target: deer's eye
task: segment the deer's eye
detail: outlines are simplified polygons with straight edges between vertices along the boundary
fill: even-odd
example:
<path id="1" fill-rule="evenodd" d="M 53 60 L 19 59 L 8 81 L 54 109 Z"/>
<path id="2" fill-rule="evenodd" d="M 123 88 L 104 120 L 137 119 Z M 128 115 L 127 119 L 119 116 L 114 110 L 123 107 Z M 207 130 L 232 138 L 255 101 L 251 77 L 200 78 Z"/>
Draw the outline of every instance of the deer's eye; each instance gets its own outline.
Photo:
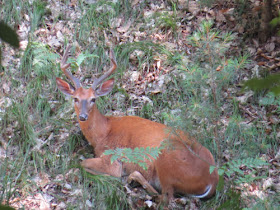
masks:
<path id="1" fill-rule="evenodd" d="M 77 103 L 79 102 L 78 98 L 74 98 L 74 102 Z"/>
<path id="2" fill-rule="evenodd" d="M 91 104 L 94 104 L 96 99 L 94 98 L 93 97 L 90 101 Z"/>

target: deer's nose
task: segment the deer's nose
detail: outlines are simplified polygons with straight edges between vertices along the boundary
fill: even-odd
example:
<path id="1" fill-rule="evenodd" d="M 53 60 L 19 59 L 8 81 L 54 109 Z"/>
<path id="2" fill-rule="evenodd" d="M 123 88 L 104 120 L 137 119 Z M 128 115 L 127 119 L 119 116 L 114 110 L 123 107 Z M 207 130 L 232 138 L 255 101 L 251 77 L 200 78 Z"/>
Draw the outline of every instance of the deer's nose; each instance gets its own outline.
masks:
<path id="1" fill-rule="evenodd" d="M 79 116 L 79 120 L 82 121 L 86 121 L 88 119 L 88 115 L 86 114 L 80 114 Z"/>

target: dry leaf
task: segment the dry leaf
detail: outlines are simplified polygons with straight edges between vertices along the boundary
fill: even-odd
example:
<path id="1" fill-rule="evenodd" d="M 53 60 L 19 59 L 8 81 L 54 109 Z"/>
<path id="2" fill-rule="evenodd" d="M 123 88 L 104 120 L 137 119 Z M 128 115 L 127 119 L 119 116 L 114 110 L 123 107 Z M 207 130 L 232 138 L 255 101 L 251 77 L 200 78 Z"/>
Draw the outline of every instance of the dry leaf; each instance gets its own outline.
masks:
<path id="1" fill-rule="evenodd" d="M 86 200 L 86 205 L 90 208 L 92 208 L 93 207 L 92 202 L 91 202 L 88 200 Z"/>
<path id="2" fill-rule="evenodd" d="M 118 28 L 117 29 L 118 32 L 123 33 L 127 32 L 131 25 L 131 21 L 129 21 L 126 23 L 127 24 L 123 26 Z"/>
<path id="3" fill-rule="evenodd" d="M 3 91 L 5 94 L 9 94 L 11 89 L 9 84 L 5 83 L 2 85 Z"/>
<path id="4" fill-rule="evenodd" d="M 133 7 L 138 4 L 139 0 L 133 0 L 131 4 L 132 8 Z"/>
<path id="5" fill-rule="evenodd" d="M 267 44 L 266 43 L 265 48 L 268 52 L 272 52 L 275 48 L 275 44 L 276 43 L 272 42 Z"/>
<path id="6" fill-rule="evenodd" d="M 67 209 L 67 205 L 63 202 L 61 202 L 56 206 L 55 210 L 56 208 L 56 210 Z"/>
<path id="7" fill-rule="evenodd" d="M 266 190 L 274 185 L 273 180 L 272 178 L 268 178 L 268 179 L 264 181 L 263 185 L 263 189 Z"/>
<path id="8" fill-rule="evenodd" d="M 216 14 L 216 20 L 219 22 L 226 22 L 226 19 L 222 11 L 220 9 Z"/>
<path id="9" fill-rule="evenodd" d="M 121 24 L 122 19 L 120 18 L 114 18 L 111 23 L 111 27 L 115 28 L 119 28 Z"/>
<path id="10" fill-rule="evenodd" d="M 196 1 L 188 1 L 188 5 L 187 7 L 189 12 L 193 14 L 194 16 L 197 15 L 200 10 L 200 7 Z M 187 2 L 183 0 L 180 0 L 182 1 L 178 1 L 181 2 Z"/>

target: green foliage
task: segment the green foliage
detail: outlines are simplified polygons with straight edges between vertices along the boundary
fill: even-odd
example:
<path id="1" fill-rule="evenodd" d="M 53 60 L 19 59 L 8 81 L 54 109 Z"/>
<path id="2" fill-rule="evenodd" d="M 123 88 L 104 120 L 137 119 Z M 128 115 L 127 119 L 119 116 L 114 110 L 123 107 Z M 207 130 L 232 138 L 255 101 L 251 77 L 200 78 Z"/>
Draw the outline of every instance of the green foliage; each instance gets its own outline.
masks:
<path id="1" fill-rule="evenodd" d="M 280 95 L 276 95 L 271 92 L 271 93 L 266 94 L 265 96 L 260 98 L 259 100 L 259 104 L 265 106 L 273 105 L 278 107 L 277 108 L 276 112 L 279 113 L 280 113 Z"/>
<path id="2" fill-rule="evenodd" d="M 261 209 L 270 210 L 275 210 L 279 209 L 280 206 L 279 201 L 280 203 L 280 199 L 278 195 L 274 196 L 270 196 L 267 198 L 255 200 L 257 201 L 253 204 L 252 204 L 250 208 L 243 208 L 243 210 L 257 210 Z"/>
<path id="3" fill-rule="evenodd" d="M 79 54 L 79 55 L 76 59 L 76 66 L 79 66 L 77 67 L 81 66 L 81 65 L 85 59 L 90 58 L 99 57 L 97 55 L 93 54 L 86 53 L 83 53 Z"/>
<path id="4" fill-rule="evenodd" d="M 57 56 L 49 50 L 49 48 L 45 45 L 33 42 L 29 42 L 22 58 L 19 70 L 10 72 L 10 68 L 5 69 L 5 74 L 10 76 L 9 79 L 12 83 L 11 88 L 12 92 L 4 97 L 9 101 L 11 101 L 11 105 L 5 106 L 3 111 L 0 112 L 0 121 L 2 129 L 0 133 L 5 142 L 9 142 L 5 149 L 8 155 L 12 150 L 18 151 L 13 156 L 9 155 L 1 160 L 0 169 L 1 172 L 0 177 L 1 181 L 0 188 L 0 203 L 4 201 L 8 203 L 17 193 L 17 189 L 21 188 L 23 192 L 28 191 L 33 187 L 27 180 L 39 171 L 44 170 L 50 166 L 56 165 L 48 163 L 56 163 L 57 159 L 56 155 L 51 155 L 49 150 L 42 155 L 41 150 L 48 142 L 52 135 L 49 132 L 50 125 L 55 122 L 54 118 L 51 118 L 54 113 L 50 101 L 58 95 L 54 94 L 55 69 Z"/>
<path id="5" fill-rule="evenodd" d="M 218 168 L 220 179 L 218 187 L 218 193 L 215 207 L 219 205 L 221 209 L 226 207 L 232 209 L 240 209 L 242 202 L 240 198 L 240 193 L 235 192 L 233 187 L 242 183 L 250 183 L 263 177 L 258 174 L 258 167 L 263 167 L 266 163 L 258 159 L 250 158 L 257 155 L 261 150 L 265 151 L 276 143 L 276 140 L 266 134 L 264 129 L 254 126 L 253 123 L 249 125 L 245 124 L 241 116 L 238 104 L 233 100 L 227 100 L 232 93 L 230 91 L 226 91 L 235 80 L 237 80 L 239 71 L 249 63 L 247 55 L 239 56 L 229 52 L 235 38 L 234 34 L 220 32 L 214 28 L 212 22 L 203 22 L 195 32 L 187 40 L 192 47 L 193 52 L 189 55 L 177 54 L 174 62 L 181 71 L 180 73 L 181 79 L 179 81 L 185 96 L 186 106 L 182 105 L 182 111 L 177 114 L 168 113 L 168 116 L 164 119 L 174 120 L 176 124 L 188 131 L 212 151 L 218 163 L 222 160 L 221 154 L 230 154 L 232 160 Z M 228 176 L 230 182 L 224 182 L 222 176 Z M 240 169 L 241 166 L 246 167 L 246 172 Z M 212 172 L 216 168 L 212 166 L 209 171 Z M 271 98 L 275 104 L 278 99 Z M 248 171 L 255 175 L 245 174 Z M 227 118 L 222 120 L 226 113 Z M 271 141 L 275 141 L 272 145 Z"/>
<path id="6" fill-rule="evenodd" d="M 4 22 L 10 24 L 12 20 L 16 22 L 14 23 L 19 23 L 22 19 L 23 18 L 22 15 L 27 13 L 27 12 L 30 7 L 30 5 L 28 1 L 14 0 L 10 0 L 12 1 L 5 1 L 5 2 L 4 6 L 3 3 L 0 8 L 0 14 L 6 14 L 1 16 L 3 17 L 1 17 Z"/>
<path id="7" fill-rule="evenodd" d="M 245 159 L 241 159 L 233 160 L 228 162 L 218 169 L 218 174 L 221 175 L 225 174 L 226 175 L 231 178 L 234 173 L 235 175 L 233 181 L 233 182 L 237 184 L 246 183 L 250 183 L 254 181 L 255 180 L 263 178 L 264 177 L 258 176 L 252 176 L 254 170 L 255 172 L 256 170 L 256 168 L 269 164 L 260 159 L 256 158 L 247 158 Z M 240 170 L 240 168 L 241 166 L 246 167 L 246 170 L 250 170 L 252 172 L 249 174 L 245 174 L 244 171 Z"/>
<path id="8" fill-rule="evenodd" d="M 224 138 L 226 143 L 225 148 L 230 154 L 234 155 L 234 158 L 245 158 L 249 156 L 254 156 L 260 153 L 260 152 L 264 152 L 268 149 L 273 145 L 277 145 L 277 140 L 273 137 L 267 135 L 264 128 L 259 128 L 252 124 L 248 125 L 244 123 L 244 119 L 237 113 L 229 118 L 228 126 L 224 132 Z"/>
<path id="9" fill-rule="evenodd" d="M 46 14 L 47 11 L 46 6 L 47 5 L 46 1 L 42 0 L 35 0 L 31 2 L 30 1 L 12 0 L 10 1 L 6 1 L 4 5 L 0 10 L 0 14 L 4 13 L 3 20 L 8 23 L 12 20 L 17 24 L 21 23 L 23 18 L 22 15 L 24 14 L 28 15 L 29 18 L 30 16 L 31 24 L 31 30 L 29 35 L 33 36 L 32 35 L 32 33 L 42 21 L 42 17 Z"/>
<path id="10" fill-rule="evenodd" d="M 258 175 L 258 168 L 269 165 L 267 162 L 257 158 L 245 158 L 243 159 L 236 159 L 228 162 L 224 164 L 218 168 L 218 173 L 220 177 L 219 182 L 217 188 L 218 193 L 221 193 L 219 200 L 219 204 L 217 209 L 241 209 L 242 204 L 241 193 L 228 184 L 235 186 L 244 183 L 251 183 L 256 180 L 264 177 Z M 224 182 L 224 178 L 225 174 L 227 177 L 227 183 Z M 210 166 L 210 170 L 214 170 L 215 166 Z M 246 170 L 241 170 L 241 167 Z"/>
<path id="11" fill-rule="evenodd" d="M 241 203 L 241 194 L 238 192 L 236 192 L 231 189 L 228 191 L 227 191 L 225 196 L 229 198 L 227 199 L 219 206 L 218 207 L 217 209 L 220 210 L 229 209 L 236 210 L 240 210 L 241 208 L 240 209 Z"/>
<path id="12" fill-rule="evenodd" d="M 0 204 L 0 209 L 3 210 L 13 210 L 15 208 L 12 208 L 12 207 Z"/>
<path id="13" fill-rule="evenodd" d="M 155 20 L 155 24 L 157 28 L 160 28 L 167 32 L 170 28 L 174 34 L 175 33 L 177 28 L 178 28 L 177 23 L 177 19 L 176 12 L 169 13 L 167 12 L 156 12 L 153 17 Z"/>
<path id="14" fill-rule="evenodd" d="M 1 160 L 0 169 L 0 181 L 1 179 L 0 186 L 0 203 L 1 203 L 9 205 L 9 201 L 16 193 L 16 187 L 22 186 L 24 182 L 26 179 L 25 175 L 26 171 L 26 166 L 28 159 L 28 153 L 30 150 L 30 146 L 26 151 L 21 150 L 17 151 L 17 154 L 13 157 L 13 161 L 10 161 L 7 157 L 3 160 Z M 10 141 L 8 147 L 9 147 L 12 142 L 13 141 Z M 13 172 L 16 171 L 16 173 Z"/>
<path id="15" fill-rule="evenodd" d="M 38 25 L 41 23 L 43 15 L 46 13 L 46 7 L 47 3 L 45 1 L 41 0 L 37 0 L 32 3 L 32 7 L 31 26 L 31 32 L 35 31 Z"/>
<path id="16" fill-rule="evenodd" d="M 5 158 L 0 167 L 1 175 L 0 173 L 1 180 L 4 179 L 0 189 L 1 193 L 0 202 L 4 200 L 9 201 L 17 192 L 18 187 L 22 188 L 22 184 L 33 175 L 47 168 L 54 169 L 59 166 L 55 164 L 60 161 L 55 154 L 51 155 L 49 150 L 42 155 L 41 151 L 43 146 L 48 144 L 52 136 L 49 132 L 50 125 L 57 123 L 54 117 L 54 110 L 51 101 L 58 95 L 54 93 L 54 87 L 56 63 L 57 56 L 49 50 L 49 48 L 45 45 L 33 42 L 29 42 L 27 47 L 21 60 L 20 70 L 13 73 L 10 79 L 13 83 L 11 94 L 7 95 L 12 104 L 6 107 L 4 112 L 0 112 L 0 120 L 2 129 L 0 133 L 10 144 L 6 147 L 7 152 L 13 149 L 17 148 L 17 153 L 13 155 L 13 159 Z M 24 89 L 16 86 L 27 84 Z M 56 129 L 64 125 L 60 122 Z M 68 165 L 61 162 L 59 168 L 62 169 L 61 165 Z M 10 74 L 9 69 L 4 73 Z M 31 187 L 25 184 L 26 189 Z M 6 135 L 7 131 L 10 136 Z M 17 82 L 13 81 L 17 78 Z M 17 91 L 13 91 L 17 88 Z"/>
<path id="17" fill-rule="evenodd" d="M 125 192 L 121 189 L 123 188 L 121 181 L 116 178 L 108 176 L 97 175 L 93 175 L 88 173 L 84 173 L 84 184 L 86 188 L 84 190 L 83 195 L 83 199 L 86 201 L 91 194 L 92 194 L 96 195 L 92 198 L 92 203 L 95 209 L 128 209 L 128 205 Z"/>
<path id="18" fill-rule="evenodd" d="M 118 15 L 120 9 L 120 5 L 118 1 L 115 1 L 117 2 L 101 0 L 103 1 L 97 1 L 85 7 L 81 5 L 81 8 L 85 9 L 84 10 L 83 15 L 80 21 L 81 25 L 79 27 L 79 35 L 80 39 L 85 40 L 89 37 L 91 33 L 106 30 L 104 29 L 110 28 L 111 22 L 112 24 L 112 19 Z M 95 33 L 95 35 L 99 35 L 99 33 Z M 94 29 L 94 31 L 91 30 Z"/>
<path id="19" fill-rule="evenodd" d="M 22 60 L 20 68 L 21 73 L 26 79 L 27 80 L 32 80 L 32 78 L 35 78 L 43 82 L 48 79 L 52 79 L 56 75 L 58 71 L 54 71 L 54 70 L 56 66 L 55 62 L 58 57 L 58 55 L 52 52 L 48 46 L 44 44 L 35 42 L 29 42 L 27 47 L 22 58 Z"/>
<path id="20" fill-rule="evenodd" d="M 141 147 L 142 148 L 137 148 L 133 149 L 129 148 L 117 148 L 113 150 L 107 150 L 102 154 L 107 155 L 112 155 L 111 158 L 111 163 L 112 163 L 117 160 L 124 162 L 137 164 L 145 170 L 147 170 L 147 161 L 152 161 L 158 157 L 161 153 L 162 147 L 152 147 L 154 148 L 149 147 L 145 148 Z"/>
<path id="21" fill-rule="evenodd" d="M 147 72 L 152 66 L 153 61 L 154 63 L 154 56 L 158 53 L 163 53 L 164 55 L 164 49 L 162 45 L 154 43 L 151 41 L 140 41 L 138 42 L 128 43 L 121 45 L 119 45 L 115 50 L 119 53 L 116 56 L 118 60 L 118 64 L 120 69 L 126 70 L 128 68 L 129 64 L 129 59 L 131 54 L 136 53 L 136 57 L 138 60 L 138 65 L 137 65 L 140 71 L 143 67 L 142 65 L 144 62 L 147 66 Z M 139 53 L 137 55 L 136 51 L 137 52 Z"/>
<path id="22" fill-rule="evenodd" d="M 45 45 L 40 43 L 30 42 L 23 55 L 20 70 L 21 75 L 28 81 L 26 94 L 23 100 L 26 109 L 32 109 L 37 116 L 40 116 L 40 123 L 46 123 L 48 118 L 51 114 L 51 105 L 49 102 L 49 98 L 53 97 L 53 91 L 56 87 L 55 80 L 55 76 L 58 75 L 58 71 L 55 71 L 56 67 L 56 60 L 58 56 L 50 51 L 50 49 Z"/>
<path id="23" fill-rule="evenodd" d="M 235 79 L 237 70 L 244 67 L 247 62 L 247 56 L 242 56 L 235 58 L 227 58 L 226 53 L 230 46 L 231 42 L 234 38 L 234 35 L 228 33 L 222 34 L 211 28 L 213 24 L 210 22 L 203 22 L 200 26 L 199 30 L 193 33 L 193 35 L 189 38 L 189 42 L 195 47 L 196 51 L 195 55 L 190 63 L 182 59 L 182 61 L 179 67 L 186 75 L 184 82 L 186 89 L 194 96 L 196 101 L 201 99 L 204 100 L 202 95 L 208 94 L 212 97 L 209 98 L 215 106 L 219 106 L 223 100 L 220 93 L 222 89 Z"/>
<path id="24" fill-rule="evenodd" d="M 265 90 L 265 91 L 269 91 L 275 94 L 275 95 L 279 95 L 280 93 L 280 74 L 273 74 L 268 76 L 264 78 L 254 78 L 249 80 L 244 83 L 244 88 L 248 87 L 250 89 L 257 92 Z"/>
<path id="25" fill-rule="evenodd" d="M 103 43 L 105 37 L 103 32 L 109 30 L 112 28 L 116 27 L 114 23 L 119 18 L 123 19 L 127 22 L 122 23 L 124 26 L 128 21 L 133 24 L 134 19 L 142 15 L 139 11 L 141 10 L 141 3 L 140 8 L 137 6 L 131 6 L 132 2 L 130 0 L 110 1 L 104 0 L 100 0 L 94 2 L 90 4 L 85 4 L 81 1 L 79 5 L 82 11 L 82 15 L 79 21 L 80 25 L 78 24 L 76 29 L 79 35 L 79 41 L 84 42 L 87 48 L 91 48 L 88 46 L 100 47 Z M 88 38 L 96 40 L 96 42 L 90 43 L 88 42 Z"/>
<path id="26" fill-rule="evenodd" d="M 18 132 L 16 133 L 15 138 L 18 138 L 22 140 L 17 143 L 22 144 L 22 148 L 29 148 L 31 144 L 33 146 L 34 146 L 36 142 L 35 143 L 36 134 L 32 124 L 28 119 L 29 114 L 26 109 L 27 109 L 26 104 L 22 104 L 14 103 L 13 104 L 10 109 L 8 109 L 6 113 L 5 118 L 8 123 L 12 121 L 17 122 L 17 128 Z"/>
<path id="27" fill-rule="evenodd" d="M 19 46 L 19 40 L 17 35 L 15 31 L 12 29 L 6 24 L 2 21 L 0 21 L 0 39 L 1 39 L 5 42 L 6 42 L 12 46 L 18 48 Z"/>
<path id="28" fill-rule="evenodd" d="M 203 6 L 211 7 L 213 4 L 218 2 L 218 0 L 202 0 L 198 2 Z"/>
<path id="29" fill-rule="evenodd" d="M 14 47 L 19 48 L 19 40 L 17 35 L 15 31 L 13 30 L 6 24 L 2 21 L 0 19 L 0 39 L 1 39 L 9 44 Z M 1 68 L 1 63 L 2 57 L 1 48 L 0 50 L 0 66 Z"/>
<path id="30" fill-rule="evenodd" d="M 273 18 L 270 23 L 270 24 L 272 27 L 276 27 L 280 25 L 280 10 L 278 16 L 278 17 Z M 278 35 L 280 35 L 280 29 L 278 32 Z"/>
<path id="31" fill-rule="evenodd" d="M 91 54 L 86 52 L 87 53 L 83 53 L 79 54 L 76 58 L 72 57 L 71 56 L 68 60 L 68 63 L 72 63 L 71 64 L 72 73 L 74 71 L 76 71 L 82 66 L 82 62 L 83 63 L 87 60 L 91 58 L 96 58 L 100 57 L 95 54 Z"/>
<path id="32" fill-rule="evenodd" d="M 213 137 L 216 144 L 212 145 L 220 158 L 222 147 L 225 146 L 221 143 L 225 137 L 218 133 L 222 133 L 220 125 L 220 117 L 222 113 L 228 111 L 222 109 L 226 99 L 223 92 L 231 83 L 237 79 L 238 71 L 243 68 L 248 63 L 246 55 L 242 56 L 229 56 L 228 51 L 235 37 L 234 34 L 228 33 L 221 33 L 213 27 L 213 22 L 209 21 L 203 21 L 199 27 L 187 40 L 189 44 L 193 46 L 194 52 L 187 56 L 181 55 L 181 59 L 177 59 L 177 67 L 181 70 L 182 76 L 180 83 L 182 84 L 185 97 L 187 97 L 187 101 L 184 107 L 186 111 L 184 119 L 182 120 L 184 129 L 190 131 L 192 136 L 193 135 L 205 142 L 213 142 Z"/>

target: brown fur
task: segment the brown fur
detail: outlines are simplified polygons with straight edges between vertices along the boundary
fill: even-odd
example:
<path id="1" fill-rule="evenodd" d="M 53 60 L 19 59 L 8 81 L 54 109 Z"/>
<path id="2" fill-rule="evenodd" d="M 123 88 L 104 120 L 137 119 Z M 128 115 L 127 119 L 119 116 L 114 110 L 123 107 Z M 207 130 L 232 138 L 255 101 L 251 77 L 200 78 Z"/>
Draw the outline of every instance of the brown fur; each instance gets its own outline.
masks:
<path id="1" fill-rule="evenodd" d="M 175 148 L 164 150 L 157 160 L 149 164 L 148 170 L 145 171 L 137 165 L 131 164 L 123 163 L 121 172 L 117 166 L 113 171 L 107 172 L 106 168 L 110 165 L 110 161 L 109 157 L 101 157 L 105 161 L 92 165 L 86 161 L 83 164 L 84 167 L 95 168 L 95 170 L 119 177 L 125 174 L 130 174 L 135 171 L 139 171 L 150 184 L 157 188 L 157 178 L 159 179 L 162 193 L 170 199 L 175 192 L 186 194 L 203 194 L 208 184 L 212 184 L 213 186 L 211 191 L 207 197 L 211 197 L 215 192 L 215 188 L 218 181 L 218 177 L 216 169 L 210 176 L 209 169 L 209 164 L 215 165 L 212 154 L 204 147 L 193 140 L 191 141 L 184 136 L 181 138 L 173 135 L 175 139 L 178 138 L 179 142 L 176 143 Z M 85 122 L 79 122 L 82 130 L 85 136 L 94 148 L 96 157 L 100 157 L 105 150 L 118 148 L 155 147 L 160 146 L 163 140 L 171 138 L 168 129 L 165 125 L 154 122 L 141 118 L 132 116 L 122 117 L 106 117 L 100 114 L 95 105 L 89 115 L 89 119 Z M 195 155 L 188 150 L 192 148 Z M 175 145 L 173 143 L 171 147 Z"/>
<path id="2" fill-rule="evenodd" d="M 66 94 L 71 95 L 75 100 L 75 111 L 77 115 L 81 129 L 86 138 L 93 147 L 96 157 L 84 160 L 82 164 L 85 169 L 91 173 L 96 174 L 106 174 L 117 177 L 133 174 L 133 177 L 138 177 L 150 192 L 156 192 L 153 187 L 161 190 L 164 200 L 173 198 L 174 193 L 179 193 L 196 195 L 200 195 L 205 193 L 208 186 L 212 186 L 211 190 L 204 198 L 208 198 L 214 195 L 218 181 L 218 175 L 216 169 L 210 175 L 209 170 L 209 165 L 215 165 L 214 159 L 210 151 L 182 131 L 178 130 L 174 132 L 172 129 L 162 124 L 138 117 L 133 116 L 119 117 L 109 117 L 102 115 L 91 101 L 99 96 L 92 88 L 86 89 L 80 87 L 75 90 L 66 82 L 57 77 L 57 84 L 60 90 Z M 110 156 L 102 156 L 103 152 L 108 149 L 122 148 L 151 147 L 158 147 L 165 139 L 170 145 L 170 149 L 165 148 L 157 159 L 148 163 L 148 171 L 144 170 L 136 164 L 115 162 L 111 165 Z M 114 81 L 112 79 L 104 82 L 98 91 L 101 96 L 106 94 L 112 89 Z"/>

